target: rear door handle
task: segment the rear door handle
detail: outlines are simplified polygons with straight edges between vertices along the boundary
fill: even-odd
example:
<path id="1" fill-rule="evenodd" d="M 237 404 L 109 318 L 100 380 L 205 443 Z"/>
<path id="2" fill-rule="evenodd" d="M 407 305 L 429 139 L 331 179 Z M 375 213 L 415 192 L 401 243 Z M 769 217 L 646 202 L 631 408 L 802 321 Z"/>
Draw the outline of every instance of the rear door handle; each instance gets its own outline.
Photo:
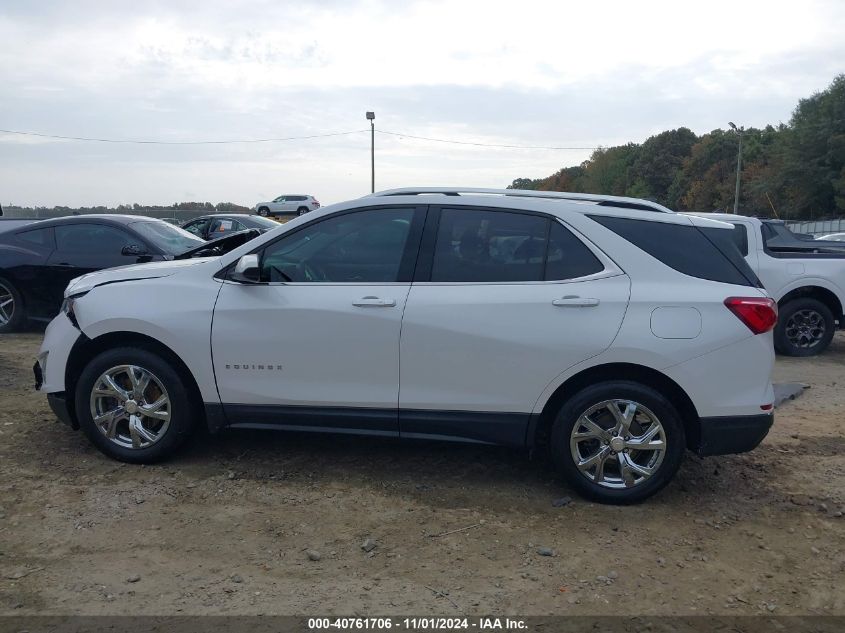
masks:
<path id="1" fill-rule="evenodd" d="M 384 299 L 373 296 L 367 296 L 352 302 L 352 305 L 360 307 L 392 307 L 396 306 L 396 301 L 393 299 Z"/>
<path id="2" fill-rule="evenodd" d="M 568 295 L 559 299 L 553 300 L 552 305 L 560 307 L 575 307 L 579 308 L 590 307 L 595 307 L 600 304 L 600 300 L 596 298 L 584 298 L 572 295 Z"/>

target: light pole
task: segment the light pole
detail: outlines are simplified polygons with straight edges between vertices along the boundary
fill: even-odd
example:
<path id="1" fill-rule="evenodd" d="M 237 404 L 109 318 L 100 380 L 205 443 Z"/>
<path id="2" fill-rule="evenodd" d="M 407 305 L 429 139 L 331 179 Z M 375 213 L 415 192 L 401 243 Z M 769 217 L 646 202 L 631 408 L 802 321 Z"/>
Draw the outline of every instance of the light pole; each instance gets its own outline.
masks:
<path id="1" fill-rule="evenodd" d="M 744 129 L 744 127 L 737 127 L 734 122 L 729 122 L 730 127 L 737 132 L 739 140 L 738 147 L 737 165 L 736 176 L 735 196 L 733 212 L 734 214 L 738 214 L 738 207 L 740 191 L 741 164 L 742 158 L 742 140 Z"/>
<path id="2" fill-rule="evenodd" d="M 368 111 L 366 114 L 366 119 L 370 121 L 371 125 L 371 193 L 374 193 L 375 188 L 374 185 L 374 122 L 375 116 L 374 112 Z"/>

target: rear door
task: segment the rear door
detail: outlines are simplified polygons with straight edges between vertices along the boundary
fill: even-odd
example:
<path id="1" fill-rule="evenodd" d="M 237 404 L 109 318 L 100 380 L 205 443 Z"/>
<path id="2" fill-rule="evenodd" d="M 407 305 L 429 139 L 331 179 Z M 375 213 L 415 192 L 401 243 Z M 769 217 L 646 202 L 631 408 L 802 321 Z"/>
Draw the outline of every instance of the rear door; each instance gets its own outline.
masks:
<path id="1" fill-rule="evenodd" d="M 400 350 L 400 432 L 407 437 L 449 436 L 472 440 L 523 445 L 529 415 L 544 388 L 564 370 L 600 353 L 610 345 L 620 327 L 630 294 L 630 280 L 610 260 L 557 219 L 535 213 L 466 207 L 430 211 L 415 279 L 405 310 Z"/>

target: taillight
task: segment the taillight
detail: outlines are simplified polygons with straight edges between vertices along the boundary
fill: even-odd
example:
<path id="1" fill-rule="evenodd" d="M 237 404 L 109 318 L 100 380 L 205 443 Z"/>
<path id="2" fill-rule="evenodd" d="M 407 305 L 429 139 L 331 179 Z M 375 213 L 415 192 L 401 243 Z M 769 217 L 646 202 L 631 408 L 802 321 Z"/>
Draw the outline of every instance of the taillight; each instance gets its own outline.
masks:
<path id="1" fill-rule="evenodd" d="M 777 321 L 777 304 L 773 299 L 760 297 L 730 297 L 724 300 L 724 305 L 739 318 L 755 335 L 767 332 L 774 327 Z"/>
<path id="2" fill-rule="evenodd" d="M 315 198 L 312 203 L 314 206 L 319 207 L 320 205 L 319 200 L 318 202 Z"/>

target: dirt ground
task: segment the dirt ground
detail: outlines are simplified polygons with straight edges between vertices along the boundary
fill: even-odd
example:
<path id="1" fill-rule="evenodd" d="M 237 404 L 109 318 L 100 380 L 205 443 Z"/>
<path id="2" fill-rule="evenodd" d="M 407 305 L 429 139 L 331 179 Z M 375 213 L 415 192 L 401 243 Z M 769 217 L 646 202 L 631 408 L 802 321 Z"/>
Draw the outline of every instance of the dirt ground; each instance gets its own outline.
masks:
<path id="1" fill-rule="evenodd" d="M 701 459 L 689 454 L 676 480 L 656 498 L 636 507 L 609 507 L 585 502 L 559 481 L 548 464 L 508 450 L 473 446 L 248 432 L 198 437 L 176 461 L 149 468 L 111 462 L 90 446 L 83 435 L 55 422 L 43 396 L 33 391 L 31 367 L 41 334 L 0 335 L 0 614 L 343 614 L 347 615 L 570 614 L 654 615 L 659 614 L 845 614 L 845 335 L 839 333 L 830 350 L 815 360 L 778 358 L 774 380 L 808 382 L 812 389 L 779 409 L 773 431 L 758 449 L 746 455 Z M 559 508 L 553 502 L 569 495 L 575 501 Z M 552 548 L 554 556 L 539 556 L 538 547 Z M 366 538 L 376 544 L 369 552 L 361 548 Z M 319 560 L 309 560 L 308 549 L 319 553 Z"/>

